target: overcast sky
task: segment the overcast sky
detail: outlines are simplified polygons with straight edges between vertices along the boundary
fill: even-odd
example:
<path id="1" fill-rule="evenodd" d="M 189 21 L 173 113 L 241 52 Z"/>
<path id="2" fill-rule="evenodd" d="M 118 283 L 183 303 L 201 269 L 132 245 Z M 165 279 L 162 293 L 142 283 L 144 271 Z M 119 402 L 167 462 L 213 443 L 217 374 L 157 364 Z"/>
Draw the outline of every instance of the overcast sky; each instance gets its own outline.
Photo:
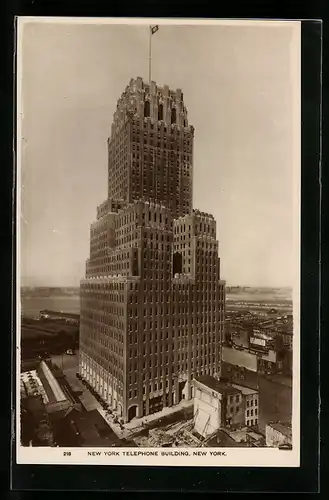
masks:
<path id="1" fill-rule="evenodd" d="M 293 134 L 300 125 L 294 120 L 292 74 L 295 56 L 291 49 L 294 26 L 289 24 L 283 27 L 262 25 L 255 26 L 162 26 L 152 39 L 153 47 L 152 79 L 159 84 L 182 89 L 189 114 L 189 123 L 195 126 L 194 157 L 194 207 L 214 214 L 217 224 L 222 276 L 228 283 L 253 286 L 289 286 L 293 284 Z M 85 272 L 85 262 L 89 253 L 89 226 L 96 216 L 96 206 L 107 197 L 107 140 L 117 100 L 132 76 L 148 77 L 148 26 L 28 23 L 24 26 L 22 52 L 23 75 L 22 174 L 21 263 L 22 284 L 60 286 L 78 285 Z"/>

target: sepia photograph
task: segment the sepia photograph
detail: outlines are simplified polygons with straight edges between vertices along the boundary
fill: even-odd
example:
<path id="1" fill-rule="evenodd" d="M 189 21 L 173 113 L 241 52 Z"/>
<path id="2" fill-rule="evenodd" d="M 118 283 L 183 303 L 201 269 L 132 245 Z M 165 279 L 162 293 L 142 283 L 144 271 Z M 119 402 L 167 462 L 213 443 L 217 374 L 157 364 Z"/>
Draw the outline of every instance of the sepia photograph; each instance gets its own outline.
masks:
<path id="1" fill-rule="evenodd" d="M 17 327 L 16 334 L 17 368 L 16 410 L 17 414 L 17 463 L 44 464 L 299 467 L 300 449 L 300 152 L 301 144 L 300 21 L 264 21 L 18 17 L 17 28 Z"/>

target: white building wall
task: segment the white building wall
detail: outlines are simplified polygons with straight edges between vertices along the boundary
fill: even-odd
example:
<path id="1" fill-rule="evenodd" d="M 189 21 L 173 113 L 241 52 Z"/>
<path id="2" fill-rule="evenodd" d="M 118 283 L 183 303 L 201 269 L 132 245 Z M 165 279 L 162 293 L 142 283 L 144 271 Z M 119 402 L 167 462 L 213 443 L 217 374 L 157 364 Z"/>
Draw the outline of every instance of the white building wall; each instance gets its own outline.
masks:
<path id="1" fill-rule="evenodd" d="M 291 444 L 291 440 L 286 436 L 277 430 L 275 429 L 270 425 L 266 425 L 266 446 L 271 447 L 278 447 L 284 444 Z"/>
<path id="2" fill-rule="evenodd" d="M 211 394 L 210 392 L 206 392 L 199 388 L 195 388 L 194 401 L 194 429 L 203 437 L 209 436 L 221 427 L 221 402 L 219 398 L 221 396 L 217 393 Z"/>

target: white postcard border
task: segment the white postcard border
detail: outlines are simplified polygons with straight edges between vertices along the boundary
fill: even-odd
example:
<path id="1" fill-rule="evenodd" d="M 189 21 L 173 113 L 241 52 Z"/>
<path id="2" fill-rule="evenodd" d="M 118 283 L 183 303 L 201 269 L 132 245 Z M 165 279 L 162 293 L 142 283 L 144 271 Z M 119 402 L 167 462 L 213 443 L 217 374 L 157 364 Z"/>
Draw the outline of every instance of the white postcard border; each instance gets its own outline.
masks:
<path id="1" fill-rule="evenodd" d="M 17 212 L 17 223 L 16 302 L 16 460 L 17 464 L 88 465 L 168 466 L 253 467 L 299 467 L 300 463 L 300 217 L 301 201 L 300 197 L 301 185 L 301 21 L 265 20 L 213 20 L 180 19 L 88 18 L 23 17 L 17 17 L 17 136 L 16 140 L 17 162 L 16 168 L 17 178 L 16 202 Z M 293 109 L 295 118 L 293 175 L 294 233 L 294 267 L 295 281 L 293 289 L 293 306 L 294 328 L 293 351 L 293 390 L 292 425 L 293 435 L 292 450 L 282 450 L 269 448 L 94 448 L 24 447 L 20 445 L 20 372 L 21 362 L 20 358 L 21 316 L 20 271 L 21 248 L 20 227 L 22 221 L 20 192 L 21 188 L 21 163 L 23 143 L 22 130 L 22 121 L 24 117 L 24 111 L 22 99 L 22 34 L 25 23 L 39 23 L 88 24 L 110 24 L 147 25 L 153 24 L 166 25 L 183 25 L 236 26 L 240 25 L 278 27 L 291 25 L 295 27 L 291 50 L 292 63 Z"/>

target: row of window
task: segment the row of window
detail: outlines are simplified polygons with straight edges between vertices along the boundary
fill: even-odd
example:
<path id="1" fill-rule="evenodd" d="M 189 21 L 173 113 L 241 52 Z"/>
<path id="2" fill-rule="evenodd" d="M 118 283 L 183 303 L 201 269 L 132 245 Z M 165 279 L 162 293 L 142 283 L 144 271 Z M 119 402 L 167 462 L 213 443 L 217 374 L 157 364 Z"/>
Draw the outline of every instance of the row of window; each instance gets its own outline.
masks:
<path id="1" fill-rule="evenodd" d="M 186 156 L 192 153 L 192 147 L 185 142 L 181 141 L 177 139 L 172 136 L 154 137 L 151 133 L 144 132 L 144 137 L 140 135 L 133 134 L 131 137 L 133 148 L 138 149 L 138 145 L 142 143 L 147 144 L 149 149 L 151 150 L 156 147 L 166 150 L 171 150 L 176 149 L 182 152 L 186 153 Z M 126 148 L 118 151 L 122 153 L 126 153 Z M 117 155 L 119 153 L 115 150 L 114 150 Z"/>
<path id="2" fill-rule="evenodd" d="M 175 124 L 176 123 L 177 115 L 176 109 L 177 108 L 173 107 L 170 113 L 170 116 L 171 124 Z M 144 104 L 144 117 L 150 117 L 150 103 L 147 99 Z M 163 120 L 163 106 L 161 103 L 158 108 L 158 119 L 159 121 Z M 184 126 L 186 126 L 187 122 L 184 118 Z"/>
<path id="3" fill-rule="evenodd" d="M 123 344 L 123 336 L 122 331 L 115 327 L 115 325 L 99 326 L 98 324 L 97 330 L 92 328 L 95 327 L 95 323 L 87 319 L 82 320 L 84 321 L 80 321 L 81 325 L 80 334 L 80 338 L 85 339 L 99 339 L 98 335 L 104 334 L 107 338 L 112 339 L 116 342 Z"/>
<path id="4" fill-rule="evenodd" d="M 258 414 L 258 410 L 256 407 L 255 409 L 247 410 L 247 417 L 251 416 L 255 416 L 253 415 L 257 416 Z"/>
<path id="5" fill-rule="evenodd" d="M 178 325 L 182 324 L 183 325 L 188 324 L 189 318 L 193 325 L 193 316 L 196 316 L 196 324 L 199 324 L 199 322 L 210 323 L 213 318 L 214 321 L 217 311 L 218 313 L 218 304 L 212 305 L 206 304 L 206 305 L 193 308 L 191 309 L 189 307 L 177 309 L 173 306 L 170 314 L 173 316 L 172 323 Z M 158 308 L 160 309 L 149 307 L 151 308 L 144 308 L 143 313 L 144 318 L 151 316 L 169 316 L 169 310 Z M 140 316 L 140 312 L 138 308 L 129 308 L 129 318 L 136 318 Z M 114 315 L 123 316 L 124 315 L 120 310 L 119 314 L 115 313 L 111 313 Z M 87 313 L 83 316 L 93 318 L 92 314 Z M 174 317 L 175 313 L 180 315 L 183 317 Z M 156 320 L 154 324 L 155 329 L 158 323 Z M 169 295 L 167 298 L 167 304 L 169 304 Z M 152 321 L 149 326 L 152 330 Z M 161 320 L 159 320 L 159 325 L 161 324 Z M 105 317 L 103 321 L 107 321 Z M 167 327 L 169 319 L 167 319 Z"/>
<path id="6" fill-rule="evenodd" d="M 123 370 L 111 364 L 101 356 L 100 356 L 98 352 L 93 350 L 93 348 L 84 343 L 83 350 L 88 356 L 91 359 L 97 363 L 97 365 L 103 368 L 108 372 L 110 376 L 117 380 L 118 385 L 122 386 L 123 380 Z M 87 372 L 91 373 L 91 369 L 88 364 Z"/>
<path id="7" fill-rule="evenodd" d="M 246 402 L 247 407 L 252 406 L 257 406 L 258 404 L 258 400 L 256 399 L 254 400 L 247 400 L 247 404 Z"/>
<path id="8" fill-rule="evenodd" d="M 186 347 L 181 347 L 178 343 L 174 348 L 179 350 L 177 356 L 178 360 L 184 360 L 202 357 L 211 355 L 215 356 L 218 350 L 218 345 L 214 342 L 210 343 L 200 347 L 198 343 L 196 348 L 195 346 L 189 353 Z M 151 350 L 152 346 L 144 344 L 143 346 L 142 355 L 145 356 L 149 356 L 150 361 L 154 355 L 156 359 L 159 355 L 160 359 L 165 353 L 169 353 L 169 343 L 159 345 L 159 348 L 155 344 Z M 139 355 L 136 349 L 129 349 L 129 358 L 131 359 L 135 358 Z M 164 357 L 167 365 L 168 354 Z M 175 352 L 173 352 L 173 359 L 175 356 Z M 124 352 L 120 349 L 119 349 L 122 353 Z"/>
<path id="9" fill-rule="evenodd" d="M 189 325 L 187 321 L 184 323 L 178 324 L 173 321 L 172 326 L 177 329 L 172 332 L 172 336 L 177 336 L 178 338 L 183 337 L 190 333 L 191 335 L 198 334 L 202 333 L 202 335 L 213 334 L 220 325 L 220 321 L 223 321 L 219 316 L 208 322 L 205 318 L 201 318 L 196 320 L 191 319 L 191 325 L 192 329 L 195 325 L 199 330 L 190 332 L 188 328 Z M 159 330 L 156 330 L 158 334 L 158 340 L 161 340 L 165 338 L 169 339 L 169 333 L 166 329 L 170 326 L 168 320 L 163 320 L 160 322 L 159 320 Z M 131 321 L 129 324 L 129 332 L 133 333 L 137 333 L 139 329 L 139 322 L 136 317 L 136 322 Z M 143 332 L 149 331 L 149 330 L 153 331 L 153 329 L 144 322 L 143 327 Z M 207 339 L 202 339 L 201 343 L 207 343 Z M 144 333 L 143 341 L 144 343 L 146 338 Z M 137 337 L 131 337 L 135 338 L 135 342 L 137 342 Z"/>
<path id="10" fill-rule="evenodd" d="M 164 132 L 164 133 L 169 132 L 175 136 L 179 136 L 182 134 L 187 138 L 192 138 L 193 133 L 192 135 L 190 132 L 186 132 L 185 130 L 180 130 L 174 127 L 167 127 L 164 123 L 160 123 L 154 124 L 151 122 L 147 120 L 143 121 L 137 121 L 134 123 L 133 130 L 138 132 L 142 130 L 155 130 L 155 128 Z"/>
<path id="11" fill-rule="evenodd" d="M 124 289 L 124 283 L 113 282 L 111 283 L 96 283 L 88 284 L 90 283 L 85 283 L 81 285 L 81 289 L 85 291 L 89 291 L 93 293 L 97 294 L 97 292 L 101 293 L 102 292 L 107 292 L 112 290 L 117 291 L 121 290 L 122 292 Z M 123 301 L 123 295 L 121 295 L 122 299 Z"/>
<path id="12" fill-rule="evenodd" d="M 194 364 L 193 368 L 191 365 L 192 372 L 190 372 L 191 380 L 195 377 L 206 375 L 214 375 L 217 371 L 217 364 L 209 361 L 203 365 L 198 365 Z M 143 381 L 149 380 L 149 378 L 162 378 L 162 370 L 160 373 L 160 367 L 158 367 L 156 371 L 152 370 L 151 373 L 146 371 L 142 375 Z M 176 365 L 177 375 L 180 373 L 185 373 L 189 370 L 188 363 L 185 363 L 179 366 Z M 136 375 L 137 369 L 137 364 L 132 367 L 132 372 L 129 376 L 129 380 L 133 380 Z M 165 376 L 169 374 L 169 369 L 165 368 L 164 372 Z M 152 371 L 154 376 L 152 377 Z"/>
<path id="13" fill-rule="evenodd" d="M 247 426 L 251 426 L 258 425 L 258 420 L 257 418 L 255 419 L 247 420 L 246 422 Z"/>

